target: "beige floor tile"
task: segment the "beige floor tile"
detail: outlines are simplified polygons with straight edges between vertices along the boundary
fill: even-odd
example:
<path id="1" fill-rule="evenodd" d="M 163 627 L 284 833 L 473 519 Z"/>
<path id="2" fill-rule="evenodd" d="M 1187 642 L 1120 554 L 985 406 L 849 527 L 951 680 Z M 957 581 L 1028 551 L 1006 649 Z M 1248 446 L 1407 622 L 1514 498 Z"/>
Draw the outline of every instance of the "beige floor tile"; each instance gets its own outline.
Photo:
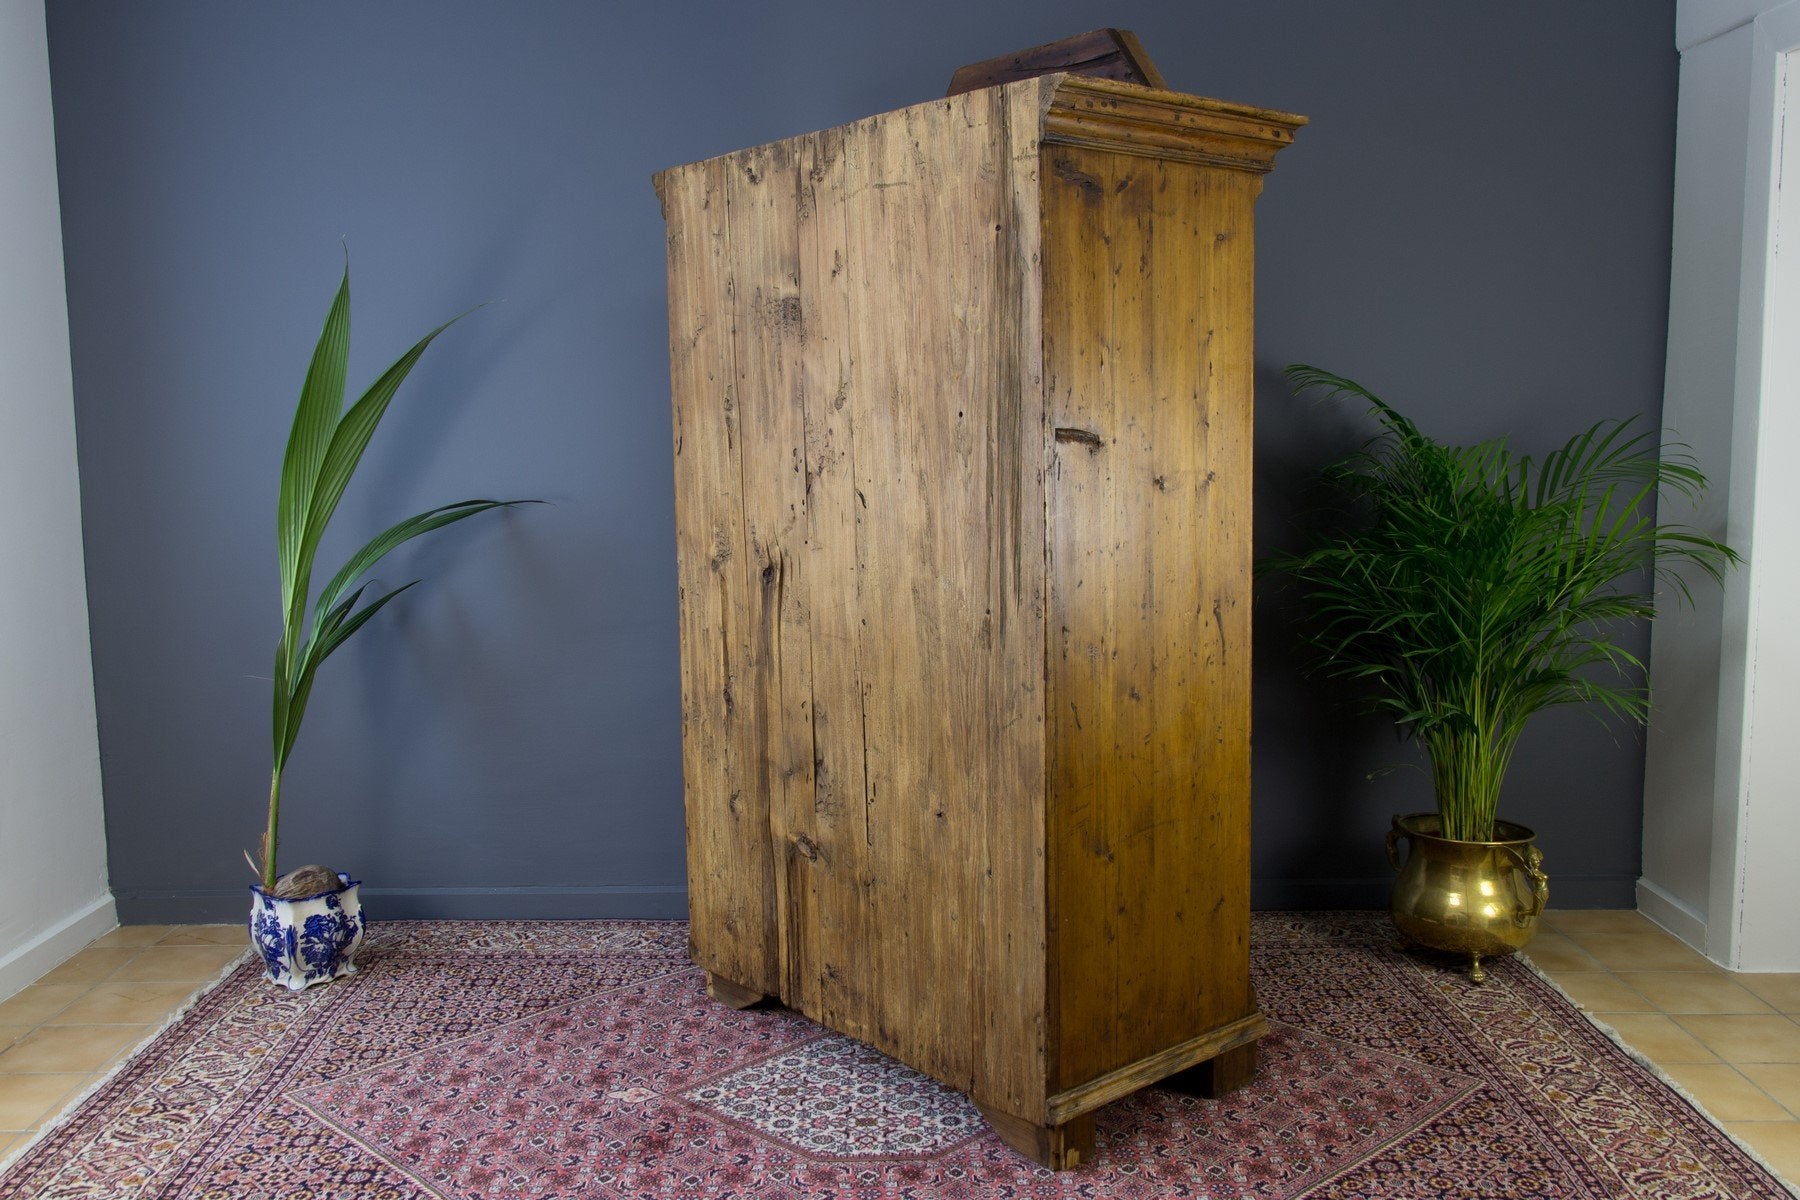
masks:
<path id="1" fill-rule="evenodd" d="M 140 953 L 142 948 L 117 946 L 85 948 L 37 981 L 41 984 L 92 984 L 110 976 Z"/>
<path id="2" fill-rule="evenodd" d="M 31 1031 L 34 1026 L 26 1025 L 0 1025 L 0 1050 L 4 1050 Z"/>
<path id="3" fill-rule="evenodd" d="M 1776 1100 L 1787 1108 L 1791 1115 L 1800 1118 L 1800 1064 L 1744 1064 L 1740 1069 L 1745 1075 Z"/>
<path id="4" fill-rule="evenodd" d="M 159 945 L 147 948 L 112 976 L 111 982 L 204 982 L 216 976 L 225 965 L 248 949 L 247 940 L 245 946 L 197 945 Z"/>
<path id="5" fill-rule="evenodd" d="M 1732 1134 L 1748 1144 L 1788 1181 L 1800 1181 L 1800 1121 L 1779 1122 L 1727 1122 L 1724 1127 Z"/>
<path id="6" fill-rule="evenodd" d="M 1790 1014 L 1800 1014 L 1800 973 L 1736 973 L 1732 977 L 1743 986 L 1782 1012 Z"/>
<path id="7" fill-rule="evenodd" d="M 45 1024 L 54 1025 L 120 1024 L 138 1025 L 160 1023 L 197 989 L 190 982 L 137 982 L 107 981 L 98 985 Z"/>
<path id="8" fill-rule="evenodd" d="M 1522 953 L 1540 970 L 1553 976 L 1565 971 L 1592 972 L 1604 969 L 1595 959 L 1568 937 L 1552 930 L 1541 929 Z"/>
<path id="9" fill-rule="evenodd" d="M 1578 935 L 1573 939 L 1610 971 L 1698 971 L 1723 973 L 1716 965 L 1672 936 L 1659 931 L 1645 934 Z"/>
<path id="10" fill-rule="evenodd" d="M 1659 928 L 1634 910 L 1568 909 L 1551 908 L 1542 915 L 1542 923 L 1551 929 L 1572 937 L 1578 932 L 1585 934 L 1637 933 Z"/>
<path id="11" fill-rule="evenodd" d="M 35 1129 L 42 1119 L 59 1111 L 61 1106 L 84 1082 L 87 1076 L 77 1073 L 45 1073 L 18 1075 L 0 1075 L 0 1129 L 15 1131 Z"/>
<path id="12" fill-rule="evenodd" d="M 175 927 L 160 941 L 161 945 L 169 946 L 184 945 L 220 945 L 246 948 L 249 944 L 247 930 L 245 924 L 223 924 L 219 925 L 200 925 Z"/>
<path id="13" fill-rule="evenodd" d="M 1739 1015 L 1688 1015 L 1675 1018 L 1680 1025 L 1726 1061 L 1738 1064 L 1761 1063 L 1800 1063 L 1800 1025 L 1782 1015 Z"/>
<path id="14" fill-rule="evenodd" d="M 90 946 L 99 948 L 120 947 L 144 947 L 158 942 L 172 930 L 178 927 L 164 925 L 136 925 L 118 927 L 94 941 Z"/>
<path id="15" fill-rule="evenodd" d="M 28 1135 L 24 1133 L 12 1133 L 0 1132 L 0 1158 L 4 1158 L 23 1142 Z"/>
<path id="16" fill-rule="evenodd" d="M 1790 1119 L 1791 1114 L 1752 1081 L 1728 1063 L 1671 1063 L 1662 1069 L 1695 1099 L 1717 1121 L 1780 1121 Z"/>
<path id="17" fill-rule="evenodd" d="M 146 1037 L 153 1027 L 145 1025 L 42 1026 L 0 1054 L 0 1074 L 35 1073 L 94 1072 Z"/>
<path id="18" fill-rule="evenodd" d="M 1770 1014 L 1774 1010 L 1724 972 L 1668 971 L 1664 972 L 1619 972 L 1617 977 L 1652 1001 L 1659 1010 L 1672 1014 Z"/>
<path id="19" fill-rule="evenodd" d="M 1631 1046 L 1659 1065 L 1674 1063 L 1717 1062 L 1719 1058 L 1666 1014 L 1606 1014 L 1599 1019 L 1611 1027 Z"/>
<path id="20" fill-rule="evenodd" d="M 1650 1001 L 1609 973 L 1602 971 L 1564 972 L 1552 976 L 1555 983 L 1580 1007 L 1598 1014 L 1656 1012 L 1656 1008 Z"/>
<path id="21" fill-rule="evenodd" d="M 89 990 L 89 984 L 61 984 L 49 985 L 40 983 L 25 988 L 4 1002 L 0 1002 L 0 1023 L 9 1024 L 36 1025 L 46 1021 Z"/>

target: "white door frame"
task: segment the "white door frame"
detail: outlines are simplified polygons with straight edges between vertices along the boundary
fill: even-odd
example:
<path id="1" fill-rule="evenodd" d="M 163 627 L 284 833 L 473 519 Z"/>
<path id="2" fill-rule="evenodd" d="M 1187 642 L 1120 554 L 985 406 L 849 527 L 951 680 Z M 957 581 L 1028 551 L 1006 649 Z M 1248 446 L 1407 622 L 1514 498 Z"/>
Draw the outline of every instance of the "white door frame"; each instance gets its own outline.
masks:
<path id="1" fill-rule="evenodd" d="M 1752 124 L 1753 149 L 1762 148 L 1763 183 L 1748 173 L 1746 187 L 1758 193 L 1764 209 L 1760 337 L 1746 338 L 1740 352 L 1757 362 L 1739 377 L 1756 385 L 1754 437 L 1734 441 L 1734 470 L 1740 461 L 1750 470 L 1746 521 L 1752 558 L 1745 576 L 1745 662 L 1736 805 L 1733 843 L 1715 846 L 1711 909 L 1729 915 L 1723 930 L 1709 930 L 1707 952 L 1735 969 L 1800 971 L 1800 654 L 1800 632 L 1790 610 L 1800 592 L 1800 2 L 1766 14 L 1754 23 L 1752 112 L 1767 125 Z M 1745 288 L 1756 284 L 1754 263 L 1745 261 Z"/>
<path id="2" fill-rule="evenodd" d="M 1681 718 L 1651 725 L 1646 767 L 1645 872 L 1639 886 L 1639 908 L 1723 964 L 1741 970 L 1800 971 L 1800 690 L 1800 626 L 1786 612 L 1800 592 L 1800 0 L 1680 0 L 1677 22 L 1683 74 L 1665 423 L 1694 444 L 1710 474 L 1724 481 L 1722 510 L 1715 500 L 1711 521 L 1748 560 L 1728 580 L 1717 605 L 1703 601 L 1698 620 L 1665 619 L 1653 630 L 1652 680 Z M 1735 126 L 1744 140 L 1722 145 L 1720 134 Z"/>

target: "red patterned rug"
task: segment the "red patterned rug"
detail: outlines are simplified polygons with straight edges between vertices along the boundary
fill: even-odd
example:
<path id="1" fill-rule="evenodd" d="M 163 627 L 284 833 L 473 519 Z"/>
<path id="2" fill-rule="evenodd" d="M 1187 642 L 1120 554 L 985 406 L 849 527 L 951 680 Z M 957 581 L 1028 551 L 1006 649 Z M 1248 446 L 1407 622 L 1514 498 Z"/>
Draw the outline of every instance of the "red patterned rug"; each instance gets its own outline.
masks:
<path id="1" fill-rule="evenodd" d="M 293 996 L 241 965 L 0 1176 L 0 1198 L 374 1198 L 653 1197 L 659 1200 L 906 1200 L 1016 1198 L 1788 1197 L 1779 1182 L 1651 1072 L 1630 1058 L 1525 966 L 1501 960 L 1478 988 L 1439 962 L 1398 951 L 1382 914 L 1257 914 L 1253 939 L 1257 988 L 1272 1026 L 1253 1085 L 1216 1102 L 1150 1089 L 1099 1113 L 1097 1158 L 1073 1173 L 1052 1174 L 1006 1149 L 961 1096 L 867 1049 L 781 1010 L 735 1012 L 710 1002 L 685 957 L 685 926 L 672 922 L 421 922 L 371 926 L 361 975 Z"/>

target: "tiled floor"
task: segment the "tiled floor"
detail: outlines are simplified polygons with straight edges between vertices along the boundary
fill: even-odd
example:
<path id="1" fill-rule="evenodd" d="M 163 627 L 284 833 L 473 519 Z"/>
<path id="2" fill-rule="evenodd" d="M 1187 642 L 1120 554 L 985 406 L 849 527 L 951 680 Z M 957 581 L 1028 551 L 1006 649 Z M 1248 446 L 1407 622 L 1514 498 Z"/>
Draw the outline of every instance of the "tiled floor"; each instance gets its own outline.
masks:
<path id="1" fill-rule="evenodd" d="M 1634 912 L 1552 909 L 1526 955 L 1582 1006 L 1644 1054 L 1791 1181 L 1800 1177 L 1800 974 L 1754 975 L 1724 972 Z M 115 1062 L 152 1032 L 179 1004 L 245 949 L 242 926 L 139 926 L 114 930 L 8 1001 L 0 1002 L 0 1156 L 13 1148 L 109 1071 Z"/>
<path id="2" fill-rule="evenodd" d="M 248 948 L 242 925 L 213 926 L 132 926 L 108 933 L 15 996 L 0 1002 L 0 1158 L 109 1072 L 114 1064 L 153 1032 L 184 1001 Z"/>
<path id="3" fill-rule="evenodd" d="M 1552 910 L 1524 954 L 1574 1000 L 1660 1068 L 1731 1132 L 1758 1151 L 1786 1180 L 1800 1179 L 1800 974 L 1741 974 L 1724 971 L 1633 911 Z"/>

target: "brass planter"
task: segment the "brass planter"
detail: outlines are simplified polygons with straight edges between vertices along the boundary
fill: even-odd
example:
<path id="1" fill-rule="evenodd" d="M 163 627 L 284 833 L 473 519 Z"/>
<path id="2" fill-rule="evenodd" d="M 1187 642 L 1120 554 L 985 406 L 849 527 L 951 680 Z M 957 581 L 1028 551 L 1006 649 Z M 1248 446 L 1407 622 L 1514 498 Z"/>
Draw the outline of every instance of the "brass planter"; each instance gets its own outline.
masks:
<path id="1" fill-rule="evenodd" d="M 1472 981 L 1485 981 L 1482 959 L 1516 952 L 1531 940 L 1548 897 L 1548 883 L 1532 829 L 1507 821 L 1495 821 L 1496 840 L 1480 842 L 1454 840 L 1439 836 L 1440 821 L 1436 813 L 1395 816 L 1387 838 L 1387 856 L 1399 875 L 1392 892 L 1392 918 L 1403 939 L 1425 947 L 1470 956 Z M 1402 867 L 1399 854 L 1400 839 L 1411 841 L 1411 852 Z"/>

